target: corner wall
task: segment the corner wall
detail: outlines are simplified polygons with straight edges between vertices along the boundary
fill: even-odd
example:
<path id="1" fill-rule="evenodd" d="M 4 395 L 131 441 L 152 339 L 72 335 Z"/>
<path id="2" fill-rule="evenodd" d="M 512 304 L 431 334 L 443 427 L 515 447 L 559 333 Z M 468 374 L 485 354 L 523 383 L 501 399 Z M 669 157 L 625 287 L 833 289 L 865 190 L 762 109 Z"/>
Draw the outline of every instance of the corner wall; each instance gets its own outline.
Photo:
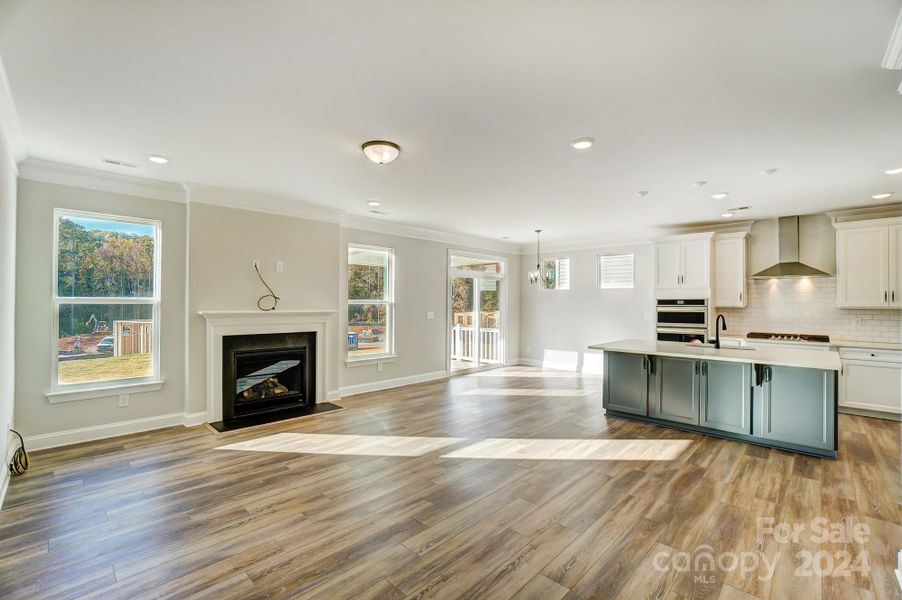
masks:
<path id="1" fill-rule="evenodd" d="M 0 505 L 1 505 L 9 478 L 7 460 L 12 446 L 7 430 L 8 425 L 12 425 L 14 416 L 15 374 L 15 324 L 16 248 L 17 194 L 17 172 L 15 162 L 6 141 L 4 132 L 0 129 L 0 460 Z"/>
<path id="2" fill-rule="evenodd" d="M 652 244 L 637 244 L 625 246 L 543 253 L 543 259 L 570 259 L 570 290 L 545 290 L 521 277 L 521 332 L 520 337 L 521 355 L 525 363 L 563 369 L 590 372 L 600 372 L 600 354 L 586 350 L 589 345 L 612 340 L 630 338 L 651 339 L 653 334 L 654 253 Z M 597 282 L 597 255 L 612 254 L 631 252 L 635 255 L 634 289 L 599 289 Z"/>
<path id="3" fill-rule="evenodd" d="M 353 243 L 393 248 L 395 256 L 395 342 L 396 360 L 384 363 L 384 370 L 380 372 L 375 364 L 349 366 L 346 362 L 346 348 L 343 343 L 338 354 L 341 389 L 343 395 L 396 386 L 446 375 L 449 326 L 447 322 L 448 274 L 448 249 L 480 255 L 498 256 L 506 261 L 506 311 L 502 318 L 507 321 L 506 357 L 509 363 L 519 358 L 520 281 L 520 257 L 514 254 L 456 246 L 446 243 L 349 228 L 341 228 L 339 281 L 340 293 L 339 331 L 347 331 L 347 245 Z M 425 314 L 430 311 L 435 313 L 435 320 L 427 320 Z"/>

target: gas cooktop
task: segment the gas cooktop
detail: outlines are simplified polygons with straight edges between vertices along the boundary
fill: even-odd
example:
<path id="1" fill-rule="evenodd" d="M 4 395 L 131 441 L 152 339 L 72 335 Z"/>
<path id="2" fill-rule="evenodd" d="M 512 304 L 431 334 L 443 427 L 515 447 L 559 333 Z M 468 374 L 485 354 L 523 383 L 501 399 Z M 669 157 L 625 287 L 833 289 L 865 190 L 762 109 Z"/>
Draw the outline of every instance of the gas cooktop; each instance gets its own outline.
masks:
<path id="1" fill-rule="evenodd" d="M 746 338 L 753 339 L 757 339 L 777 341 L 796 342 L 804 342 L 829 343 L 830 339 L 828 335 L 812 334 L 780 333 L 760 332 L 749 332 Z"/>

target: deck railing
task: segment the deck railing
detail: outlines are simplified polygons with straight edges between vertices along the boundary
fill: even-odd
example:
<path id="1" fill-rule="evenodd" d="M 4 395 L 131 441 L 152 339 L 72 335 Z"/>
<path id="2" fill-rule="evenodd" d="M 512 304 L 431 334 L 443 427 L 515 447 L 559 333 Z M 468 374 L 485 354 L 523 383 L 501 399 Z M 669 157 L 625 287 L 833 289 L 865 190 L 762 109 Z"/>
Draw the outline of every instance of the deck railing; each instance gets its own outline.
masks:
<path id="1" fill-rule="evenodd" d="M 499 363 L 501 359 L 500 328 L 479 328 L 478 345 L 474 326 L 469 326 L 455 325 L 452 330 L 451 355 L 452 360 L 474 361 L 477 344 L 479 349 L 479 359 L 481 363 Z"/>

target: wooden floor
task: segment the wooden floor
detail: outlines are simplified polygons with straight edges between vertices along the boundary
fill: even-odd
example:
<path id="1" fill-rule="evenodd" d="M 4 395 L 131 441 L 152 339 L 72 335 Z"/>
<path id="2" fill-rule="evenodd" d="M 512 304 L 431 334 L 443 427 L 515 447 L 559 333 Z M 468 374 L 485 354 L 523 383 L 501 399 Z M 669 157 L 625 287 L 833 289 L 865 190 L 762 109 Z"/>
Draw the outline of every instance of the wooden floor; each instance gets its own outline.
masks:
<path id="1" fill-rule="evenodd" d="M 892 572 L 902 540 L 899 423 L 845 415 L 840 418 L 840 461 L 814 458 L 602 416 L 597 378 L 517 366 L 345 399 L 346 410 L 217 436 L 205 428 L 177 428 L 35 453 L 30 473 L 12 481 L 0 518 L 0 598 L 263 598 L 384 599 L 505 598 L 546 600 L 596 598 L 709 598 L 732 599 L 902 598 Z M 819 540 L 809 521 L 820 516 L 832 524 L 848 518 L 868 529 L 864 540 Z M 757 518 L 805 526 L 795 540 L 782 541 L 756 527 Z"/>

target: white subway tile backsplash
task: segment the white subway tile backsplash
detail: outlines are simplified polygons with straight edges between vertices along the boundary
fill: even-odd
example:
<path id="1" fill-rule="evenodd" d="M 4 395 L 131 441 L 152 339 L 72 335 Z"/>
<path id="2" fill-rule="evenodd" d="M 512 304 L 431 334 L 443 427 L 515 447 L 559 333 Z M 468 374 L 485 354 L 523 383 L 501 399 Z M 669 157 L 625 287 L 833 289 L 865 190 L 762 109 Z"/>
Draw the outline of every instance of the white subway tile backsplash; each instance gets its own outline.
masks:
<path id="1" fill-rule="evenodd" d="M 902 310 L 856 309 L 839 309 L 836 305 L 836 281 L 834 277 L 821 278 L 749 280 L 749 306 L 744 309 L 716 309 L 727 318 L 728 334 L 743 335 L 751 331 L 794 333 L 826 334 L 835 339 L 902 343 Z M 855 319 L 861 319 L 861 326 L 855 326 Z"/>

